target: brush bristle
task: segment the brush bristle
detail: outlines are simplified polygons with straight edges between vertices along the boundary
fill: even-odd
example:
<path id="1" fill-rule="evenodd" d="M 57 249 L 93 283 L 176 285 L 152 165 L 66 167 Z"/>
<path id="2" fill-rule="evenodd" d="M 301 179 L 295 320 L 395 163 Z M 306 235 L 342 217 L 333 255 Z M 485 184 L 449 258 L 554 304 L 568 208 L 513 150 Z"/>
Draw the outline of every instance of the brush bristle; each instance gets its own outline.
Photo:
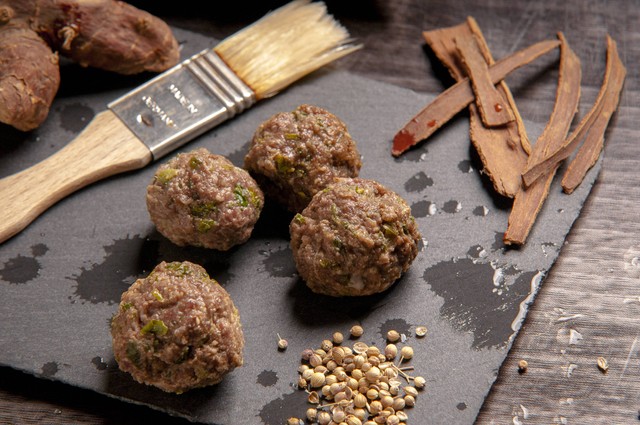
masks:
<path id="1" fill-rule="evenodd" d="M 327 13 L 326 5 L 321 2 L 310 2 L 310 0 L 296 0 L 268 14 L 253 24 L 227 38 L 217 45 L 214 50 L 245 83 L 254 90 L 257 99 L 265 98 L 275 94 L 300 78 L 321 67 L 362 47 L 352 43 L 348 31 Z"/>

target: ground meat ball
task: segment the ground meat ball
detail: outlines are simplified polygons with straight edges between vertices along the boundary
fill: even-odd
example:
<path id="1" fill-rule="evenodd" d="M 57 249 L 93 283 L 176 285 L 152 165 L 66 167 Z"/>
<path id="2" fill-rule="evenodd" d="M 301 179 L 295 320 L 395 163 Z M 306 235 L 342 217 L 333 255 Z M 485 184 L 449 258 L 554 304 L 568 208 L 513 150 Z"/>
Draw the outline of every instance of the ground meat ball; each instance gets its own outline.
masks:
<path id="1" fill-rule="evenodd" d="M 246 171 L 233 165 L 229 160 L 221 156 L 209 153 L 206 149 L 201 148 L 188 153 L 180 154 L 158 169 L 153 180 L 147 189 L 147 207 L 151 218 L 160 233 L 179 246 L 191 245 L 220 250 L 227 250 L 248 240 L 261 212 L 264 202 L 264 195 L 255 181 Z"/>
<path id="2" fill-rule="evenodd" d="M 260 125 L 252 140 L 251 146 L 245 158 L 245 166 L 256 179 L 269 198 L 274 199 L 291 211 L 300 212 L 307 206 L 314 194 L 323 189 L 338 177 L 357 177 L 362 164 L 356 145 L 349 134 L 345 124 L 336 116 L 321 108 L 309 105 L 302 105 L 289 113 L 278 113 Z"/>
<path id="3" fill-rule="evenodd" d="M 417 254 L 420 235 L 409 207 L 400 196 L 375 181 L 356 178 L 352 179 L 342 179 L 316 195 L 305 210 L 295 216 L 290 225 L 292 251 L 299 274 L 313 292 L 334 296 L 345 296 L 368 295 L 384 291 L 407 270 Z"/>
<path id="4" fill-rule="evenodd" d="M 188 262 L 162 262 L 146 278 L 137 280 L 122 296 L 120 306 L 111 323 L 112 342 L 115 359 L 122 370 L 131 374 L 136 381 L 157 387 L 165 391 L 179 393 L 195 388 L 215 384 L 221 381 L 224 375 L 243 364 L 242 352 L 244 341 L 238 312 L 228 294 L 215 280 L 211 279 L 202 267 Z"/>

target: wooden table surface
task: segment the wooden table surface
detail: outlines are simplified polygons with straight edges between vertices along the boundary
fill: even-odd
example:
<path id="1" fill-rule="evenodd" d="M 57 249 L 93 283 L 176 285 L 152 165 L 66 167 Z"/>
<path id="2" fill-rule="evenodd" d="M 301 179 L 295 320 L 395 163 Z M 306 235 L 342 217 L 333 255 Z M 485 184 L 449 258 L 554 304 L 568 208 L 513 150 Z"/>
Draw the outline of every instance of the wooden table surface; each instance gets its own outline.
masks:
<path id="1" fill-rule="evenodd" d="M 640 212 L 640 100 L 638 67 L 640 63 L 640 0 L 566 0 L 562 1 L 492 0 L 364 0 L 328 1 L 330 9 L 350 30 L 353 36 L 365 43 L 365 49 L 335 65 L 359 75 L 435 95 L 451 83 L 435 65 L 421 37 L 421 31 L 461 23 L 468 15 L 476 18 L 496 59 L 562 31 L 584 64 L 580 115 L 584 114 L 596 97 L 605 66 L 605 35 L 609 32 L 618 43 L 620 54 L 628 73 L 619 109 L 605 135 L 606 143 L 603 169 L 582 212 L 544 284 L 476 422 L 483 424 L 640 424 Z M 186 421 L 55 382 L 41 380 L 7 368 L 0 368 L 0 424 L 186 424 Z M 280 2 L 236 2 L 223 8 L 202 7 L 201 2 L 187 0 L 169 7 L 141 1 L 134 3 L 163 17 L 173 24 L 219 38 L 235 32 Z M 552 107 L 558 68 L 533 66 L 507 79 L 524 118 L 545 124 Z M 600 356 L 607 358 L 610 368 L 606 374 L 598 370 L 595 360 Z M 516 371 L 520 359 L 528 360 L 528 372 L 521 374 Z M 411 423 L 431 423 L 427 417 Z"/>

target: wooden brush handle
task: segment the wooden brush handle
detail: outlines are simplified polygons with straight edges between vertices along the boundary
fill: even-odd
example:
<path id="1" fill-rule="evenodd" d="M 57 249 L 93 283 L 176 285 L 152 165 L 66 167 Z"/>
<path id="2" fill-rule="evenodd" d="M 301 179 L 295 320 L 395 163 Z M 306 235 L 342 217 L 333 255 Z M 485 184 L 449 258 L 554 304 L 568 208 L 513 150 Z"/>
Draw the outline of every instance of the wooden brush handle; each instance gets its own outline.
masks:
<path id="1" fill-rule="evenodd" d="M 115 174 L 144 167 L 153 160 L 150 151 L 120 120 L 113 112 L 107 110 L 96 115 L 83 131 L 70 143 L 52 156 L 25 170 L 0 180 L 0 196 L 2 212 L 0 223 L 0 244 L 22 230 L 44 211 L 58 201 L 82 187 Z"/>

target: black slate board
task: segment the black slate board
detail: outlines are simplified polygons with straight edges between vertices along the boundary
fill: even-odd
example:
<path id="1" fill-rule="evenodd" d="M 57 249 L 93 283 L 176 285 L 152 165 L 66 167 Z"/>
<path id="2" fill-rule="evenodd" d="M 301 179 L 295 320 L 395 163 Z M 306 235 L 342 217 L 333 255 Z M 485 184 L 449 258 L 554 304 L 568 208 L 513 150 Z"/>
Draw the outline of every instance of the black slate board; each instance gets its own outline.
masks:
<path id="1" fill-rule="evenodd" d="M 336 299 L 313 295 L 297 276 L 288 245 L 289 213 L 268 204 L 249 243 L 225 253 L 176 247 L 157 233 L 148 218 L 143 195 L 157 165 L 99 182 L 58 203 L 17 236 L 0 246 L 0 364 L 158 409 L 199 422 L 222 424 L 281 424 L 290 416 L 303 416 L 307 406 L 305 393 L 294 389 L 300 352 L 305 348 L 314 347 L 337 330 L 346 334 L 353 323 L 361 323 L 367 332 L 361 340 L 381 346 L 387 330 L 393 328 L 406 335 L 416 354 L 411 363 L 427 381 L 427 389 L 409 413 L 411 423 L 473 423 L 543 278 L 559 254 L 565 238 L 598 174 L 600 161 L 572 196 L 563 195 L 556 181 L 525 248 L 506 249 L 501 241 L 511 203 L 496 196 L 478 169 L 480 165 L 469 143 L 467 117 L 463 113 L 426 143 L 396 160 L 389 154 L 392 135 L 433 97 L 327 69 L 310 77 L 272 99 L 263 102 L 182 148 L 182 152 L 203 146 L 241 165 L 250 138 L 258 124 L 277 112 L 291 110 L 301 103 L 312 103 L 332 111 L 346 122 L 363 156 L 362 177 L 375 179 L 401 194 L 412 207 L 425 243 L 410 271 L 387 292 L 372 297 Z M 246 339 L 245 364 L 217 386 L 174 396 L 139 384 L 118 370 L 112 355 L 108 324 L 122 293 L 137 277 L 144 276 L 161 260 L 188 260 L 202 264 L 230 293 L 240 311 Z M 68 65 L 63 70 L 64 85 L 45 126 L 26 135 L 1 127 L 0 178 L 20 170 L 54 153 L 72 139 L 109 102 L 146 79 L 127 79 Z M 176 30 L 185 57 L 215 43 L 197 34 Z M 276 332 L 289 340 L 289 350 L 278 353 Z M 430 331 L 425 339 L 414 338 L 415 326 L 426 325 Z M 542 128 L 527 124 L 532 141 Z"/>

